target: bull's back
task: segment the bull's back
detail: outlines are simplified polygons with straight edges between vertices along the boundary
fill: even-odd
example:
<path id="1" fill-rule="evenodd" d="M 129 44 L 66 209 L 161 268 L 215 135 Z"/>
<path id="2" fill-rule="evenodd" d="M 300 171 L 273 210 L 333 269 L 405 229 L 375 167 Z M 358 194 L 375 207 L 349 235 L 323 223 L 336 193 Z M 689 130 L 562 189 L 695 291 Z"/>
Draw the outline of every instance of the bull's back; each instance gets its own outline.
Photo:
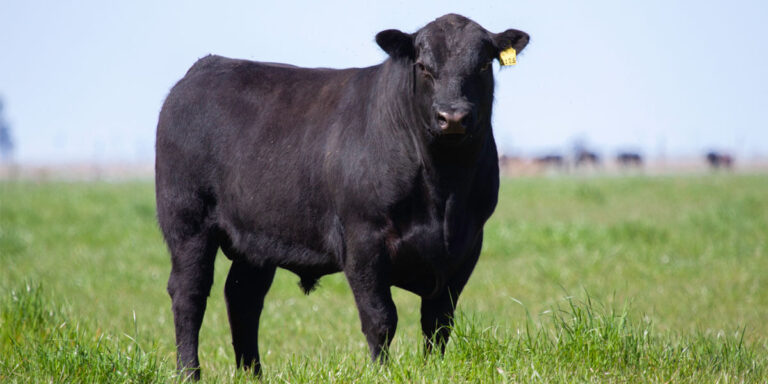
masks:
<path id="1" fill-rule="evenodd" d="M 349 95 L 350 83 L 362 77 L 358 70 L 305 69 L 283 65 L 268 64 L 210 56 L 198 61 L 172 90 L 162 108 L 157 135 L 157 172 L 158 208 L 162 205 L 162 190 L 177 191 L 166 194 L 202 195 L 213 212 L 216 223 L 228 235 L 233 246 L 245 253 L 251 253 L 265 244 L 271 244 L 278 248 L 290 246 L 299 247 L 296 252 L 330 253 L 327 229 L 333 227 L 334 219 L 327 190 L 323 184 L 324 161 L 329 148 L 352 122 L 340 122 L 338 109 L 355 109 L 359 95 Z"/>

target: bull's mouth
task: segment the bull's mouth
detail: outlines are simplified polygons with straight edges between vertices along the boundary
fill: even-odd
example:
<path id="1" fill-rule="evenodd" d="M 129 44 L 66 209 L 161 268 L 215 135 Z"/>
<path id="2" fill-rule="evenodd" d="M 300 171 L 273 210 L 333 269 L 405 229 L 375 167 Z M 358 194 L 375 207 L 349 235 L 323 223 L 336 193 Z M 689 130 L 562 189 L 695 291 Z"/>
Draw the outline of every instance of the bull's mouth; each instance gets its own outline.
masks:
<path id="1" fill-rule="evenodd" d="M 466 134 L 466 130 L 462 129 L 461 133 L 449 133 L 442 130 L 437 137 L 437 141 L 441 144 L 453 147 L 457 147 L 469 142 L 472 137 L 472 134 Z"/>
<path id="2" fill-rule="evenodd" d="M 466 128 L 462 126 L 456 126 L 452 125 L 444 128 L 441 125 L 440 129 L 441 135 L 446 136 L 450 136 L 465 135 L 466 133 Z"/>

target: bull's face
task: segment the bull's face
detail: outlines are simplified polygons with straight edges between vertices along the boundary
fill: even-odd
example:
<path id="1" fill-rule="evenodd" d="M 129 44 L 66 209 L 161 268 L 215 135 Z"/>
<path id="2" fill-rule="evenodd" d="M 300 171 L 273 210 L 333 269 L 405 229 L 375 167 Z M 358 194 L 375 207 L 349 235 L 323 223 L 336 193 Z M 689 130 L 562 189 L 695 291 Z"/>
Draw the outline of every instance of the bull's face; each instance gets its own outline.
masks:
<path id="1" fill-rule="evenodd" d="M 494 87 L 492 61 L 498 58 L 501 51 L 512 48 L 519 52 L 527 45 L 529 38 L 526 33 L 512 29 L 498 34 L 490 33 L 476 23 L 462 16 L 450 14 L 437 19 L 412 35 L 396 30 L 381 31 L 376 37 L 377 43 L 395 60 L 399 60 L 412 68 L 417 107 L 428 123 L 430 134 L 449 140 L 462 141 L 489 127 Z"/>

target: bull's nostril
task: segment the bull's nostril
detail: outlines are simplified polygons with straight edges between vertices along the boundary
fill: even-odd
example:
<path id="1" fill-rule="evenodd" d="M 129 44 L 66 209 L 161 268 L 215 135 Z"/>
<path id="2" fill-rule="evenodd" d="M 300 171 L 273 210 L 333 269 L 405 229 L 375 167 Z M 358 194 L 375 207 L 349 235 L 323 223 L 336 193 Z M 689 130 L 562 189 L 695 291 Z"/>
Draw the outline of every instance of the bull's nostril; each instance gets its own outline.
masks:
<path id="1" fill-rule="evenodd" d="M 443 114 L 438 114 L 437 119 L 438 125 L 439 125 L 441 129 L 445 129 L 448 125 L 448 121 L 447 120 Z"/>
<path id="2" fill-rule="evenodd" d="M 468 126 L 469 127 L 471 123 L 471 118 L 468 113 L 461 111 L 453 111 L 449 112 L 436 112 L 436 121 L 441 131 L 450 134 L 463 134 Z"/>
<path id="3" fill-rule="evenodd" d="M 460 118 L 460 124 L 465 127 L 469 126 L 470 124 L 470 118 L 469 114 L 467 114 Z"/>

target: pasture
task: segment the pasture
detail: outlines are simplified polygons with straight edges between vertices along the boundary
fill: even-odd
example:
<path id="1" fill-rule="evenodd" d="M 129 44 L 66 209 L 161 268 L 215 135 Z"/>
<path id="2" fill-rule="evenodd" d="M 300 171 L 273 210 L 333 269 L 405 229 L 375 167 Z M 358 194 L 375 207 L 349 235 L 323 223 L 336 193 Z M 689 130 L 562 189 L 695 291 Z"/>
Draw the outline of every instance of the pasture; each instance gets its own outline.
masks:
<path id="1" fill-rule="evenodd" d="M 482 256 L 460 300 L 458 321 L 444 358 L 422 358 L 418 300 L 413 294 L 392 288 L 400 319 L 387 366 L 370 364 L 352 296 L 341 274 L 321 278 L 319 288 L 308 297 L 301 294 L 295 275 L 279 270 L 265 303 L 260 340 L 265 382 L 704 382 L 767 382 L 768 362 L 768 175 L 713 174 L 657 177 L 578 177 L 505 179 L 502 184 L 497 211 L 486 226 Z M 153 183 L 1 182 L 0 195 L 0 382 L 166 382 L 174 380 L 175 356 L 170 299 L 164 290 L 171 264 L 155 220 Z M 204 382 L 249 381 L 249 376 L 236 375 L 222 290 L 229 262 L 221 253 L 216 260 L 216 276 L 201 333 L 200 355 Z"/>

